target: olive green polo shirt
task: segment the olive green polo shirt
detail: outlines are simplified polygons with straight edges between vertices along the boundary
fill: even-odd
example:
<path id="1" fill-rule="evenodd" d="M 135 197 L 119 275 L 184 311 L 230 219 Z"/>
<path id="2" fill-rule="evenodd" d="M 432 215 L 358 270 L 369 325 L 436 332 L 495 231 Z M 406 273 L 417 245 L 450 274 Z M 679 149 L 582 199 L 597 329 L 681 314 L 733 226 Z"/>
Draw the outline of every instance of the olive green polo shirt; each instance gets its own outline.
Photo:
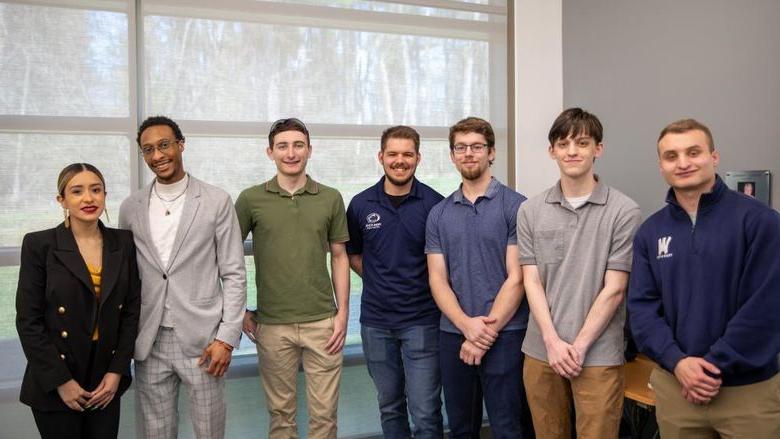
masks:
<path id="1" fill-rule="evenodd" d="M 304 187 L 291 195 L 279 186 L 276 177 L 262 184 L 245 189 L 236 200 L 236 210 L 244 240 L 251 231 L 253 238 L 253 250 L 256 272 L 258 322 L 270 324 L 297 323 L 320 320 L 333 315 L 336 311 L 332 283 L 326 265 L 326 261 L 330 243 L 346 242 L 349 238 L 343 199 L 337 190 L 318 183 L 308 177 Z"/>

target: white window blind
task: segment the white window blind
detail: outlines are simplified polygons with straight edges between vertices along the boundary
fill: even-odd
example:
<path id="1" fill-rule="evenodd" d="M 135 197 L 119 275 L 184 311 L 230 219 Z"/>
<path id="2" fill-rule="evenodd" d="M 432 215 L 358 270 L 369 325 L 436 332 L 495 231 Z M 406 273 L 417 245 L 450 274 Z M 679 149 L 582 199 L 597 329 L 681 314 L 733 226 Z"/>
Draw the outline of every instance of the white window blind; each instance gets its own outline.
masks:
<path id="1" fill-rule="evenodd" d="M 51 227 L 61 221 L 61 210 L 55 201 L 57 172 L 68 163 L 88 160 L 104 172 L 107 181 L 108 208 L 115 226 L 119 202 L 153 177 L 139 156 L 135 142 L 137 124 L 147 116 L 164 114 L 178 121 L 186 137 L 185 166 L 195 176 L 225 189 L 235 198 L 242 189 L 271 178 L 276 170 L 265 154 L 269 125 L 278 118 L 298 117 L 309 125 L 314 151 L 307 170 L 316 179 L 341 191 L 347 204 L 355 194 L 376 182 L 383 172 L 376 159 L 381 131 L 391 125 L 408 124 L 422 132 L 422 160 L 417 177 L 446 195 L 455 189 L 460 179 L 450 161 L 447 141 L 448 127 L 464 117 L 474 115 L 490 120 L 496 130 L 500 161 L 507 144 L 507 64 L 506 1 L 410 0 L 389 1 L 311 0 L 128 0 L 17 0 L 0 4 L 0 214 L 0 338 L 17 337 L 13 328 L 13 302 L 19 250 L 23 233 Z M 360 293 L 359 281 L 353 280 L 353 294 Z M 250 301 L 254 301 L 254 283 L 250 280 Z M 354 341 L 354 324 L 349 328 Z"/>

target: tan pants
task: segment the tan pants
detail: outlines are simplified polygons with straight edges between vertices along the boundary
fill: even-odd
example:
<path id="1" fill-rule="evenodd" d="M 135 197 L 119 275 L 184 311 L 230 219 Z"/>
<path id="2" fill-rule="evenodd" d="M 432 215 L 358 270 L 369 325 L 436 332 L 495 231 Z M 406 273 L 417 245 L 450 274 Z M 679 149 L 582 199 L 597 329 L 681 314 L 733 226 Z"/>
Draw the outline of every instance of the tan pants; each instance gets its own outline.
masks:
<path id="1" fill-rule="evenodd" d="M 689 439 L 710 438 L 737 439 L 780 439 L 780 374 L 762 382 L 741 386 L 722 387 L 716 396 L 708 405 L 696 405 L 688 402 L 682 397 L 680 385 L 675 376 L 660 368 L 655 368 L 649 378 L 656 395 L 656 417 L 662 439 L 684 438 Z"/>
<path id="2" fill-rule="evenodd" d="M 624 373 L 623 366 L 601 366 L 585 367 L 579 376 L 571 380 L 561 377 L 545 362 L 526 356 L 523 373 L 523 379 L 537 439 L 571 439 L 571 401 L 573 397 L 576 414 L 576 423 L 577 437 L 581 439 L 609 439 L 618 437 L 623 404 L 624 382 Z"/>
<path id="3" fill-rule="evenodd" d="M 303 323 L 273 325 L 269 324 L 258 325 L 257 336 L 260 374 L 270 416 L 269 438 L 293 439 L 298 437 L 296 421 L 296 388 L 298 367 L 302 359 L 305 376 L 309 417 L 309 428 L 308 437 L 314 439 L 332 439 L 337 437 L 337 417 L 338 393 L 341 375 L 342 354 L 331 355 L 326 352 L 325 346 L 333 331 L 333 317 L 318 321 Z"/>

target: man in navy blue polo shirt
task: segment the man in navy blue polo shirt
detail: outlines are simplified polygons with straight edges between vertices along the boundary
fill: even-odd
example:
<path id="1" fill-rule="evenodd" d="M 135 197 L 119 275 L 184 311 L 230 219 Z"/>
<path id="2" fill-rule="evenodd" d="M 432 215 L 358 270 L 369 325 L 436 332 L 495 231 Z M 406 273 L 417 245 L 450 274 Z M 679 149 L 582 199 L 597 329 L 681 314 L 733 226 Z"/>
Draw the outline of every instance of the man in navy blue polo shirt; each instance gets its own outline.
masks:
<path id="1" fill-rule="evenodd" d="M 395 126 L 383 131 L 378 158 L 386 174 L 378 183 L 354 197 L 347 211 L 350 240 L 347 246 L 351 268 L 363 278 L 360 321 L 363 346 L 369 373 L 377 388 L 384 438 L 412 438 L 408 420 L 408 412 L 412 417 L 414 438 L 442 438 L 441 391 L 438 357 L 438 324 L 440 313 L 431 295 L 424 251 L 426 218 L 429 212 L 443 197 L 428 186 L 416 180 L 414 174 L 421 157 L 419 152 L 420 138 L 415 130 L 406 126 Z"/>
<path id="2" fill-rule="evenodd" d="M 495 157 L 495 135 L 488 121 L 472 117 L 460 121 L 450 129 L 449 140 L 452 160 L 462 177 L 461 187 L 432 209 L 427 220 L 425 253 L 427 257 L 432 294 L 442 312 L 440 328 L 440 359 L 443 388 L 451 438 L 479 438 L 482 419 L 483 396 L 493 436 L 498 439 L 532 437 L 532 425 L 522 382 L 523 354 L 521 350 L 529 313 L 523 290 L 521 266 L 519 262 L 516 227 L 518 207 L 526 198 L 492 178 L 490 167 Z"/>

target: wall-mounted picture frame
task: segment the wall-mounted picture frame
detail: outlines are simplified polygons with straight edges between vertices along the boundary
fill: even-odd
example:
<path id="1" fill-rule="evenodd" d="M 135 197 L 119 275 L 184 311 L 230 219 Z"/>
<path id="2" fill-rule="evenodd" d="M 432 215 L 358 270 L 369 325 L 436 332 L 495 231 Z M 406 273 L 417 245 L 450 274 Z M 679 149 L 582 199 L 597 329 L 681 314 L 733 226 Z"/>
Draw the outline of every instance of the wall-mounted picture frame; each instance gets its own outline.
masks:
<path id="1" fill-rule="evenodd" d="M 725 182 L 729 188 L 755 198 L 763 202 L 771 207 L 771 171 L 767 170 L 755 170 L 753 171 L 728 171 L 725 175 Z"/>

